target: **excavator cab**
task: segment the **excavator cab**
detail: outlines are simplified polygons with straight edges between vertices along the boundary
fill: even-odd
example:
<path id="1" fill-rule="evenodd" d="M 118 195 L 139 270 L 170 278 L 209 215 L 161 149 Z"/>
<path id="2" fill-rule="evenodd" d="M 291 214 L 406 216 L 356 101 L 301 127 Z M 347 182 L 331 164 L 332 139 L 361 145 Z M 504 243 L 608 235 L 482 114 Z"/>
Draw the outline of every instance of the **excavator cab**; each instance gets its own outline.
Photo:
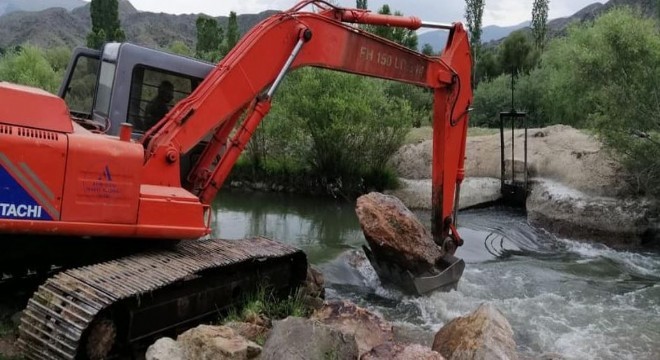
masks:
<path id="1" fill-rule="evenodd" d="M 215 66 L 211 64 L 189 58 L 128 43 L 107 43 L 101 51 L 81 47 L 75 48 L 58 94 L 66 102 L 75 121 L 86 129 L 118 137 L 122 122 L 132 124 L 132 138 L 137 140 L 141 137 L 177 103 L 191 94 Z M 181 182 L 187 188 L 187 175 L 207 143 L 202 142 L 181 159 Z M 162 99 L 159 93 L 163 85 L 171 85 L 169 99 Z"/>
<path id="2" fill-rule="evenodd" d="M 133 137 L 138 138 L 163 117 L 165 113 L 152 114 L 149 110 L 155 108 L 152 103 L 160 101 L 158 88 L 165 84 L 171 84 L 171 98 L 160 106 L 168 110 L 191 93 L 215 66 L 193 59 L 139 46 L 129 43 L 107 43 L 101 51 L 80 47 L 75 49 L 58 94 L 68 105 L 72 115 L 78 123 L 91 130 L 117 136 L 122 123 L 130 123 L 133 127 Z"/>

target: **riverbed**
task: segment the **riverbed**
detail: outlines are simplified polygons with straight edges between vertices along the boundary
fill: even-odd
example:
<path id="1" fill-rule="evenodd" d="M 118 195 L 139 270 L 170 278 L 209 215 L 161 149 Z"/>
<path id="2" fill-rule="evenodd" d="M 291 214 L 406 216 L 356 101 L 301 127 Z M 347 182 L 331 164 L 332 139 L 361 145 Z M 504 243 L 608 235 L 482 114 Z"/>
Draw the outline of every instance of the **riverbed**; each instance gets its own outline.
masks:
<path id="1" fill-rule="evenodd" d="M 459 230 L 466 243 L 456 254 L 466 261 L 466 270 L 456 291 L 420 297 L 407 296 L 394 289 L 382 285 L 368 263 L 362 260 L 359 250 L 365 242 L 352 204 L 328 199 L 269 193 L 250 193 L 226 191 L 220 194 L 215 205 L 214 235 L 221 238 L 232 239 L 261 235 L 292 244 L 304 250 L 312 263 L 319 267 L 325 275 L 328 297 L 348 299 L 384 315 L 388 320 L 433 333 L 453 318 L 470 313 L 482 302 L 491 302 L 501 310 L 512 325 L 520 354 L 534 356 L 547 353 L 561 354 L 565 359 L 660 359 L 660 253 L 616 251 L 604 246 L 555 237 L 528 224 L 523 212 L 514 209 L 496 208 L 462 211 L 459 216 Z M 430 227 L 430 213 L 417 211 L 418 218 Z"/>

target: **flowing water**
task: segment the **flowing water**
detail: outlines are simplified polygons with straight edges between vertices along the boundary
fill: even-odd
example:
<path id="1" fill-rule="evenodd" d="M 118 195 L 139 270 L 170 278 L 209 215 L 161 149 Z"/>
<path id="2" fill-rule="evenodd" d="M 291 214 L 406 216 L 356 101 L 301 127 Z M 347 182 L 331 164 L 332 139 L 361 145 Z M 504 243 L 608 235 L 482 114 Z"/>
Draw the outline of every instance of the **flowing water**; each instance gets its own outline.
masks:
<path id="1" fill-rule="evenodd" d="M 406 296 L 394 289 L 383 287 L 368 263 L 357 252 L 365 242 L 352 204 L 323 199 L 274 194 L 223 192 L 216 203 L 215 235 L 223 238 L 234 239 L 257 235 L 262 235 L 298 246 L 308 254 L 310 260 L 325 273 L 328 297 L 348 299 L 382 314 L 391 321 L 435 332 L 451 319 L 467 314 L 484 302 L 492 303 L 502 311 L 513 327 L 519 352 L 531 356 L 546 353 L 558 353 L 569 359 L 660 359 L 660 253 L 616 251 L 606 247 L 557 238 L 529 225 L 522 213 L 509 209 L 496 208 L 465 211 L 459 215 L 459 230 L 466 243 L 456 254 L 468 263 L 457 291 L 433 294 L 423 297 Z M 418 217 L 427 224 L 431 224 L 429 212 L 418 212 Z"/>

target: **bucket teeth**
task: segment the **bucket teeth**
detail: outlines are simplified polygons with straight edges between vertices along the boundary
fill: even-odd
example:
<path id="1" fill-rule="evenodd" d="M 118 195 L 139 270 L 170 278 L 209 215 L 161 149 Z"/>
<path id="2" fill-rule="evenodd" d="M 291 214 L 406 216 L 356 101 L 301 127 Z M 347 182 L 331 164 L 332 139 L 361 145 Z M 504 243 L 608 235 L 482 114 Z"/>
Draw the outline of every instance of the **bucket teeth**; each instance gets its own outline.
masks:
<path id="1" fill-rule="evenodd" d="M 403 269 L 395 264 L 383 261 L 377 258 L 368 246 L 363 246 L 363 249 L 373 268 L 383 283 L 389 283 L 409 294 L 422 295 L 435 291 L 447 291 L 456 290 L 459 281 L 465 268 L 465 264 L 463 260 L 447 253 L 438 262 L 434 273 L 418 274 L 412 274 L 409 270 Z"/>

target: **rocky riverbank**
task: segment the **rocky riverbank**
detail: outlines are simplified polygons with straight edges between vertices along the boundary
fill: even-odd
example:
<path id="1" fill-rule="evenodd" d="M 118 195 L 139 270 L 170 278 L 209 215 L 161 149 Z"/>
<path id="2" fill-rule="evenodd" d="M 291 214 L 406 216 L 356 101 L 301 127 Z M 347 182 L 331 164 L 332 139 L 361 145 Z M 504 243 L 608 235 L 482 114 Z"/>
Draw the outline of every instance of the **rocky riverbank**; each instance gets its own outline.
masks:
<path id="1" fill-rule="evenodd" d="M 526 205 L 530 222 L 561 236 L 601 242 L 613 247 L 637 247 L 641 245 L 657 246 L 660 242 L 658 235 L 658 204 L 650 199 L 631 196 L 624 181 L 625 173 L 622 167 L 606 150 L 596 138 L 586 133 L 564 125 L 558 125 L 540 129 L 529 129 L 528 134 L 528 169 L 532 184 L 532 189 Z M 491 201 L 499 196 L 500 158 L 500 134 L 468 137 L 465 168 L 467 178 L 461 193 L 461 208 Z M 403 179 L 404 188 L 390 193 L 400 198 L 410 208 L 429 209 L 432 142 L 428 140 L 402 147 L 390 162 Z M 520 162 L 524 157 L 522 146 L 525 134 L 521 131 L 516 132 L 515 162 Z M 511 139 L 508 135 L 505 141 L 508 154 L 510 150 Z"/>
<path id="2" fill-rule="evenodd" d="M 471 313 L 453 320 L 448 323 L 435 334 L 421 335 L 394 325 L 382 316 L 347 301 L 335 300 L 317 303 L 308 317 L 290 316 L 280 320 L 268 321 L 266 326 L 261 315 L 244 322 L 228 322 L 219 326 L 201 325 L 178 336 L 176 340 L 169 338 L 160 339 L 147 350 L 146 360 L 227 359 L 237 360 L 258 359 L 298 359 L 302 360 L 349 359 L 374 360 L 379 359 L 413 360 L 472 359 L 518 359 L 512 328 L 499 310 L 490 304 L 483 304 Z M 314 289 L 308 293 L 319 294 L 320 277 L 317 272 L 309 272 L 316 274 L 314 280 L 307 283 Z"/>

